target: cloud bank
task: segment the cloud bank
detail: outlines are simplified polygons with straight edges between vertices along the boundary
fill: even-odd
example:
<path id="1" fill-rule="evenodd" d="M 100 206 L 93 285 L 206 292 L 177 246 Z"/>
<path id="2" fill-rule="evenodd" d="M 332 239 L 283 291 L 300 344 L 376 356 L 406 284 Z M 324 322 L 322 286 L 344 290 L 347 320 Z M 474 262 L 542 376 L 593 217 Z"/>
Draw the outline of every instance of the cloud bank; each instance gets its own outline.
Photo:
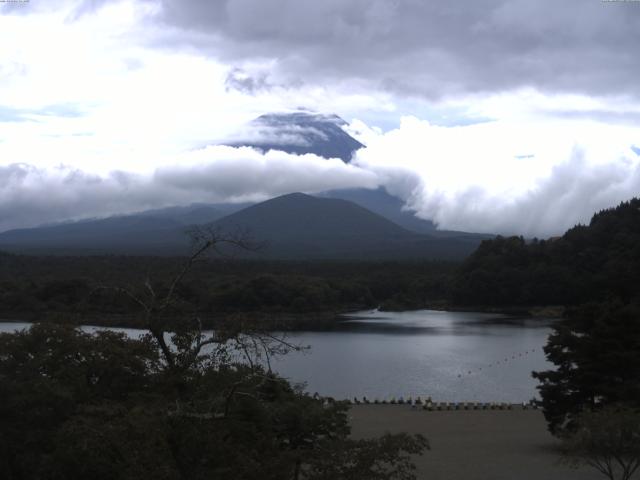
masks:
<path id="1" fill-rule="evenodd" d="M 23 164 L 0 167 L 0 230 L 65 220 L 135 212 L 146 209 L 197 202 L 235 202 L 258 201 L 296 191 L 311 193 L 342 188 L 375 188 L 382 186 L 405 201 L 408 208 L 423 218 L 432 220 L 442 229 L 546 237 L 560 234 L 575 224 L 587 222 L 593 213 L 640 194 L 640 155 L 633 141 L 638 135 L 636 129 L 585 122 L 568 127 L 564 124 L 491 122 L 461 127 L 441 127 L 407 116 L 398 128 L 385 133 L 367 127 L 363 122 L 354 122 L 349 130 L 369 146 L 357 152 L 352 164 L 348 165 L 337 159 L 328 160 L 311 155 L 296 156 L 277 151 L 262 153 L 247 147 L 210 146 L 183 154 L 172 163 L 146 173 L 118 170 L 105 175 L 92 174 L 76 168 L 66 167 L 43 169 Z"/>
<path id="2" fill-rule="evenodd" d="M 215 146 L 184 154 L 176 165 L 160 167 L 148 174 L 120 170 L 104 175 L 93 174 L 73 167 L 40 168 L 25 164 L 0 165 L 0 231 L 74 219 L 130 213 L 146 209 L 199 202 L 236 202 L 259 201 L 295 191 L 317 192 L 334 188 L 362 187 L 375 189 L 379 183 L 378 176 L 373 172 L 345 164 L 339 159 L 328 160 L 311 155 L 297 156 L 275 151 L 262 154 L 252 149 Z"/>
<path id="3" fill-rule="evenodd" d="M 586 223 L 597 210 L 610 207 L 640 194 L 640 157 L 634 144 L 640 137 L 637 129 L 594 122 L 494 122 L 458 127 L 441 127 L 411 117 L 403 119 L 400 128 L 384 133 L 368 130 L 364 124 L 352 126 L 369 148 L 358 151 L 355 164 L 368 169 L 401 165 L 411 170 L 420 180 L 418 185 L 395 187 L 395 193 L 407 202 L 407 206 L 423 218 L 433 220 L 441 229 L 546 237 L 560 234 L 577 223 Z"/>

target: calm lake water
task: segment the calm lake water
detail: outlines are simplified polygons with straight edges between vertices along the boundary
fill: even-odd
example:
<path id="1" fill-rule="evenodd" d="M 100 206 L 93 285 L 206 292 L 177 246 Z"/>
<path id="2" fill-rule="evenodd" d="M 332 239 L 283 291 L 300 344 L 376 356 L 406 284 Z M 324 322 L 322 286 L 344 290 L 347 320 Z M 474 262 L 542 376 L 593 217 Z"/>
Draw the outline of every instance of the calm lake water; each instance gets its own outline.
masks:
<path id="1" fill-rule="evenodd" d="M 542 319 L 515 319 L 495 314 L 450 312 L 422 310 L 407 312 L 388 312 L 370 311 L 353 314 L 335 330 L 320 332 L 299 332 L 286 334 L 288 341 L 312 347 L 309 351 L 292 353 L 271 362 L 275 371 L 295 382 L 307 382 L 307 391 L 342 399 L 366 396 L 370 399 L 414 396 L 430 396 L 436 401 L 523 402 L 537 396 L 536 383 L 530 371 L 550 369 L 542 350 L 550 330 L 550 321 Z M 0 323 L 0 331 L 10 331 L 28 326 L 28 324 Z M 119 328 L 135 337 L 140 331 Z"/>

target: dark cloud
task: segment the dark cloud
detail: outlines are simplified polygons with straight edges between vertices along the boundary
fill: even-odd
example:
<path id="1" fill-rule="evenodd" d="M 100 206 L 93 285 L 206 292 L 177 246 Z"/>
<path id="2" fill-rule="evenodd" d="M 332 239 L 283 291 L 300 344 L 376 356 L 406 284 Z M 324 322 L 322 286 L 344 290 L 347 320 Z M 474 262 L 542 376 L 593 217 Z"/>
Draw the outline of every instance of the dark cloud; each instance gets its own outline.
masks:
<path id="1" fill-rule="evenodd" d="M 459 92 L 483 92 L 534 86 L 545 91 L 580 92 L 601 95 L 638 94 L 640 67 L 637 57 L 637 47 L 640 43 L 640 2 L 604 2 L 597 0 L 477 0 L 471 2 L 450 2 L 439 0 L 218 0 L 162 0 L 164 22 L 182 30 L 181 42 L 192 42 L 230 63 L 238 65 L 244 60 L 277 59 L 273 72 L 292 81 L 319 84 L 332 79 L 341 81 L 352 79 L 394 92 L 432 97 Z"/>
<path id="2" fill-rule="evenodd" d="M 264 91 L 268 91 L 272 89 L 272 86 L 269 82 L 266 74 L 252 75 L 240 68 L 232 68 L 225 80 L 225 87 L 227 91 L 231 90 L 235 90 L 252 95 Z"/>

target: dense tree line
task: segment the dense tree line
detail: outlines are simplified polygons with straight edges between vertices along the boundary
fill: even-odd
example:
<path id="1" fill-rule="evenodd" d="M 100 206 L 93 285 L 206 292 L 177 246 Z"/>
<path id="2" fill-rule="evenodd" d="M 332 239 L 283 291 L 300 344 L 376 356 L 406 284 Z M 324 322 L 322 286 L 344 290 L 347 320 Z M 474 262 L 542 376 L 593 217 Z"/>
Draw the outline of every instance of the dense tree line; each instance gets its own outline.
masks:
<path id="1" fill-rule="evenodd" d="M 232 261 L 210 259 L 194 266 L 190 275 L 179 287 L 176 309 L 180 312 L 197 312 L 203 316 L 245 312 L 308 314 L 316 312 L 334 312 L 381 306 L 391 308 L 418 308 L 446 300 L 451 276 L 456 264 L 429 262 L 295 262 Z M 134 302 L 118 293 L 101 287 L 119 285 L 141 285 L 147 277 L 159 291 L 168 286 L 169 280 L 179 267 L 183 258 L 163 258 L 106 256 L 102 257 L 40 257 L 0 254 L 0 316 L 7 318 L 21 317 L 31 319 L 60 314 L 93 315 L 125 315 L 135 313 L 137 307 Z"/>
<path id="2" fill-rule="evenodd" d="M 640 199 L 634 199 L 615 208 L 596 213 L 588 225 L 579 225 L 567 231 L 562 237 L 549 239 L 527 241 L 521 237 L 500 237 L 482 242 L 478 249 L 463 263 L 452 285 L 452 300 L 454 304 L 465 305 L 576 305 L 589 301 L 604 300 L 613 296 L 627 302 L 637 296 L 640 283 Z"/>

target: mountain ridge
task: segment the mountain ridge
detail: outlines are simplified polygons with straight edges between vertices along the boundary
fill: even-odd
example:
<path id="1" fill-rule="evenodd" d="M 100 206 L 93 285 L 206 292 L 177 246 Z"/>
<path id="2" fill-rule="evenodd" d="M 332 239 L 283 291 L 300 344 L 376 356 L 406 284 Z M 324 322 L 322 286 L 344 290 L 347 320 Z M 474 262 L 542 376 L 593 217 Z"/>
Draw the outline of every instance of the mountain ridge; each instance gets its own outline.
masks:
<path id="1" fill-rule="evenodd" d="M 242 229 L 250 230 L 257 241 L 266 241 L 268 249 L 254 254 L 246 253 L 249 258 L 294 259 L 398 259 L 402 258 L 459 259 L 471 253 L 480 241 L 452 238 L 444 239 L 412 232 L 369 210 L 347 200 L 318 198 L 301 193 L 292 193 L 261 202 L 206 224 L 224 231 Z M 184 226 L 171 219 L 139 216 L 119 217 L 39 228 L 15 230 L 0 234 L 0 247 L 8 251 L 91 254 L 96 253 L 112 253 L 166 255 L 184 254 L 189 248 Z M 129 228 L 121 232 L 116 228 L 124 224 Z"/>

